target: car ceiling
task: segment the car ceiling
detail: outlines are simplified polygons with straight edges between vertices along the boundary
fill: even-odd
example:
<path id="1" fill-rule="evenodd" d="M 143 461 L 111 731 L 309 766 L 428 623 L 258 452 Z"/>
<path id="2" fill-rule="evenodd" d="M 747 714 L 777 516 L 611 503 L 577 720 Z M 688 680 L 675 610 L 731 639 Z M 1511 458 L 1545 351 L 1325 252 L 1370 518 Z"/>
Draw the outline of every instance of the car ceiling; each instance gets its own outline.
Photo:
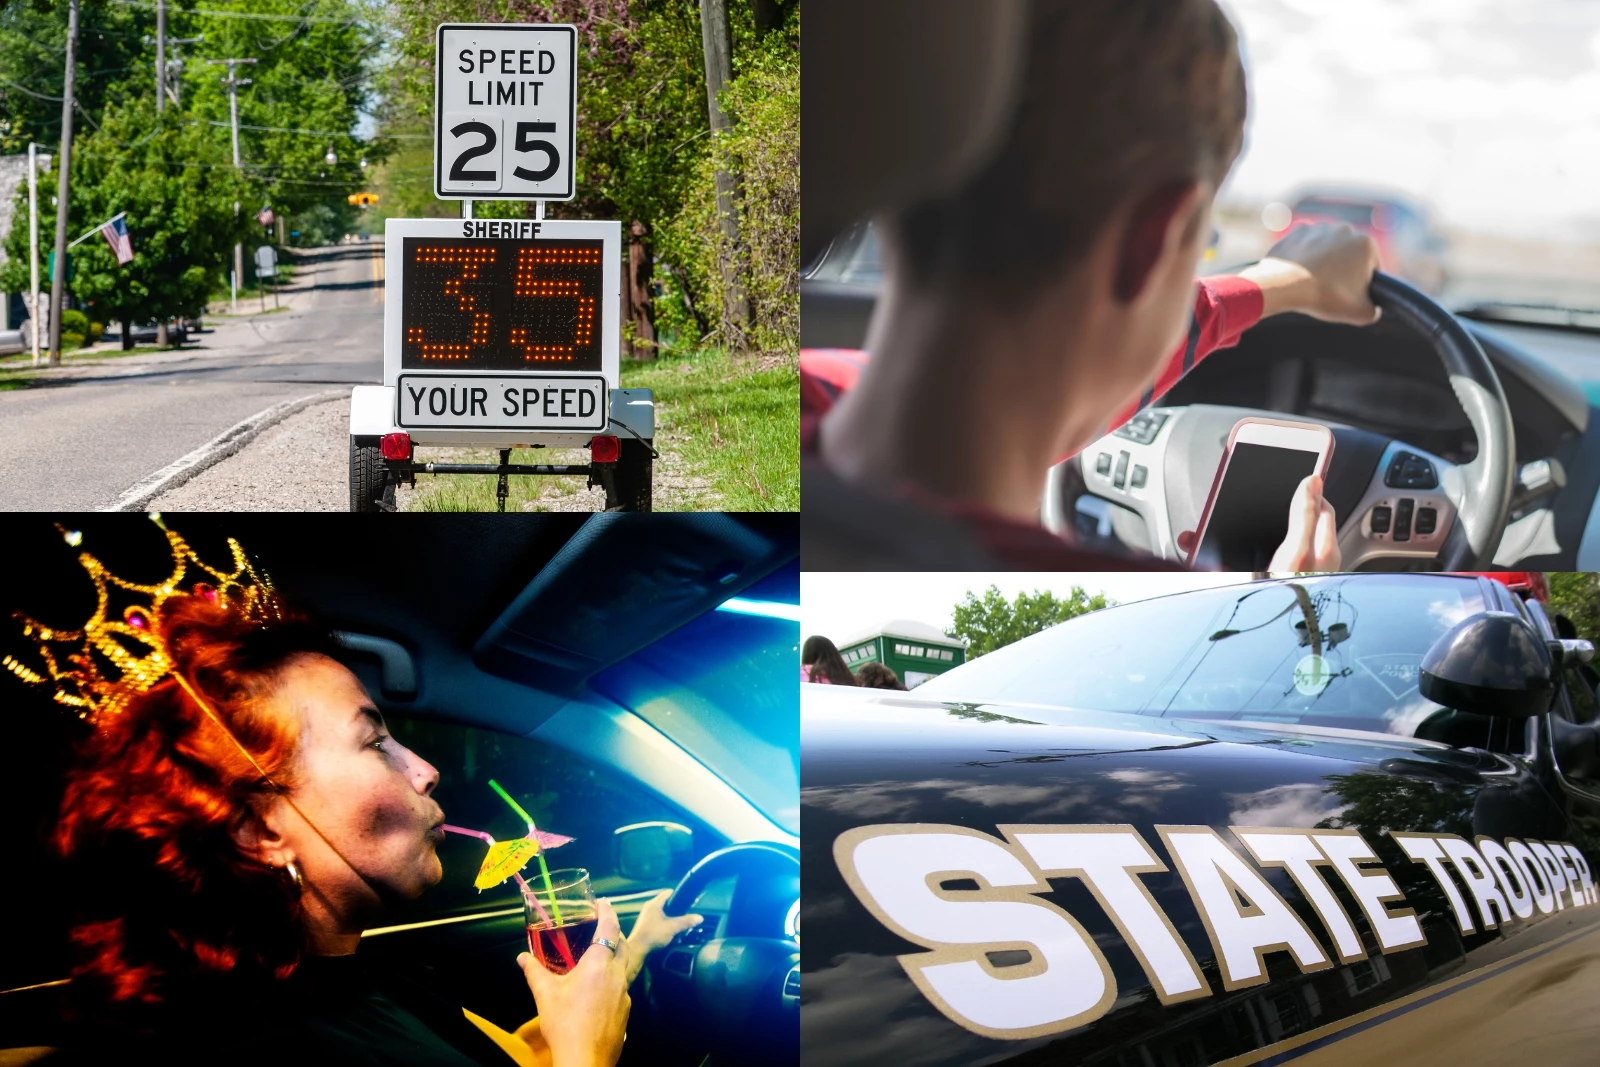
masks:
<path id="1" fill-rule="evenodd" d="M 197 514 L 164 517 L 209 564 L 228 561 L 227 538 L 236 538 L 287 600 L 337 629 L 395 641 L 414 656 L 419 684 L 414 697 L 385 696 L 385 710 L 402 710 L 526 736 L 586 687 L 589 678 L 687 623 L 798 557 L 798 525 L 793 515 L 418 515 L 373 517 Z M 50 520 L 15 520 L 6 540 L 40 568 L 9 574 L 0 590 L 6 603 L 62 628 L 78 625 L 94 608 L 93 590 Z M 141 516 L 65 516 L 61 525 L 83 532 L 81 550 L 96 555 L 115 573 L 138 582 L 160 580 L 166 556 L 161 531 Z M 381 692 L 378 660 L 356 654 L 350 664 L 376 696 Z"/>

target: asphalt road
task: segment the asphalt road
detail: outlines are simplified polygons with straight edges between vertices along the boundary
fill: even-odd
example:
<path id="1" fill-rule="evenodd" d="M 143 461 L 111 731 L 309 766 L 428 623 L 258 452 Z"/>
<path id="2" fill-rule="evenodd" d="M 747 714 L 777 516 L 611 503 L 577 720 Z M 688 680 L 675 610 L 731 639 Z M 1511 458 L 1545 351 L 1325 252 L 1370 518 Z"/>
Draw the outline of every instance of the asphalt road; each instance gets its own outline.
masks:
<path id="1" fill-rule="evenodd" d="M 180 351 L 114 358 L 49 371 L 35 387 L 0 393 L 0 510 L 92 510 L 109 506 L 131 486 L 252 415 L 278 403 L 350 385 L 382 380 L 382 241 L 303 251 L 293 283 L 282 288 L 283 312 L 207 320 L 211 330 Z"/>

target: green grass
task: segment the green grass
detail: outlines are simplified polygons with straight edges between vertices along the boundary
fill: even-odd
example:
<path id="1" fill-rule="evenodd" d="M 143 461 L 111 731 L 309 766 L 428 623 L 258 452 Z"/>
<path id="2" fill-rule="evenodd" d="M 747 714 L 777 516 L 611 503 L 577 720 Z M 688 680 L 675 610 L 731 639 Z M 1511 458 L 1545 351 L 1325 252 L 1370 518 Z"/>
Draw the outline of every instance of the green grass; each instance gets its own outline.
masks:
<path id="1" fill-rule="evenodd" d="M 0 392 L 3 392 L 28 388 L 36 376 L 30 375 L 5 375 L 0 377 Z"/>
<path id="2" fill-rule="evenodd" d="M 622 364 L 622 386 L 654 390 L 657 422 L 654 505 L 657 510 L 794 511 L 799 510 L 798 371 L 794 360 L 741 358 L 710 351 Z M 401 506 L 409 510 L 440 511 L 495 511 L 495 477 L 466 475 L 419 476 L 416 491 L 402 490 Z M 510 478 L 507 511 L 562 510 L 584 506 L 596 510 L 603 505 L 603 490 L 586 488 L 583 477 L 531 476 Z M 418 448 L 419 460 L 492 463 L 499 457 L 494 449 Z M 585 463 L 588 455 L 582 450 L 520 449 L 513 452 L 512 463 Z"/>
<path id="3" fill-rule="evenodd" d="M 78 349 L 74 350 L 63 348 L 62 364 L 84 360 L 103 359 L 151 353 L 170 350 L 151 345 L 137 345 L 132 349 L 125 351 L 119 348 L 103 348 L 96 350 Z M 31 350 L 21 353 L 0 357 L 0 369 L 4 369 L 32 365 Z M 48 366 L 48 350 L 42 347 L 40 367 Z"/>
<path id="4" fill-rule="evenodd" d="M 715 511 L 799 511 L 799 383 L 797 363 L 789 360 L 773 361 L 762 367 L 756 361 L 713 351 L 623 365 L 622 386 L 654 389 L 658 422 L 656 448 L 680 455 L 687 468 L 710 479 Z"/>

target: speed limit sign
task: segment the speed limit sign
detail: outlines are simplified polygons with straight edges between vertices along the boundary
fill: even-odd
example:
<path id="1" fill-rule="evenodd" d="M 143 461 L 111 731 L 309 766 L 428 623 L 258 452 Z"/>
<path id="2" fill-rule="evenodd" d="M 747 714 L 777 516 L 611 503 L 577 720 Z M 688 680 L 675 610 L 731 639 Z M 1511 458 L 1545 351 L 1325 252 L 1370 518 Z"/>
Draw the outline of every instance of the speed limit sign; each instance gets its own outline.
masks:
<path id="1" fill-rule="evenodd" d="M 436 196 L 443 199 L 512 199 L 571 200 L 574 196 L 576 104 L 576 29 L 570 25 L 524 24 L 441 24 L 437 31 L 434 176 Z"/>

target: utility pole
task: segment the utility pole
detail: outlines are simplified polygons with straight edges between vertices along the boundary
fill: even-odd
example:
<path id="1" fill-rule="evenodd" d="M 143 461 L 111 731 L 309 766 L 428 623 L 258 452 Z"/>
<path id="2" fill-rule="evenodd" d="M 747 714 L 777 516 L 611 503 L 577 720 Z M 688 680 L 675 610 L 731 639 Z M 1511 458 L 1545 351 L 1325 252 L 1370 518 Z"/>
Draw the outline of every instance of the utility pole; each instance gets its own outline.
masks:
<path id="1" fill-rule="evenodd" d="M 237 79 L 235 69 L 237 64 L 256 64 L 257 58 L 232 58 L 206 61 L 210 64 L 227 64 L 228 75 L 224 82 L 229 90 L 233 164 L 237 170 L 242 170 L 239 143 L 239 127 L 237 101 L 237 87 L 250 84 L 252 79 Z M 242 268 L 242 242 L 236 242 L 234 252 L 234 267 L 235 289 L 242 286 L 243 277 Z M 240 212 L 241 206 L 239 201 L 235 201 L 235 211 L 236 217 Z"/>
<path id="2" fill-rule="evenodd" d="M 714 175 L 717 207 L 724 238 L 724 250 L 718 255 L 723 289 L 723 317 L 728 338 L 742 348 L 749 309 L 739 272 L 739 232 L 734 177 L 725 167 L 718 166 Z M 732 78 L 731 61 L 731 44 L 726 0 L 699 0 L 706 76 L 709 122 L 714 140 L 733 125 L 719 104 L 718 95 Z"/>
<path id="3" fill-rule="evenodd" d="M 179 46 L 202 43 L 204 39 L 204 33 L 192 38 L 171 38 L 164 42 L 172 47 L 173 58 L 163 67 L 166 92 L 175 108 L 181 107 L 181 80 L 184 64 L 179 51 Z"/>
<path id="4" fill-rule="evenodd" d="M 156 110 L 159 115 L 164 109 L 166 94 L 166 61 L 165 57 L 166 23 L 165 0 L 157 0 L 156 68 L 157 86 Z"/>
<path id="5" fill-rule="evenodd" d="M 62 136 L 58 166 L 57 218 L 55 240 L 55 259 L 51 282 L 50 365 L 59 365 L 61 357 L 60 341 L 67 253 L 66 254 L 75 79 L 75 56 L 79 17 L 79 0 L 69 0 L 69 20 L 66 47 L 63 93 Z"/>
<path id="6" fill-rule="evenodd" d="M 40 338 L 40 321 L 42 310 L 40 302 L 38 202 L 37 193 L 38 145 L 30 141 L 28 169 L 30 261 L 30 315 L 32 366 L 38 366 L 41 357 Z"/>

